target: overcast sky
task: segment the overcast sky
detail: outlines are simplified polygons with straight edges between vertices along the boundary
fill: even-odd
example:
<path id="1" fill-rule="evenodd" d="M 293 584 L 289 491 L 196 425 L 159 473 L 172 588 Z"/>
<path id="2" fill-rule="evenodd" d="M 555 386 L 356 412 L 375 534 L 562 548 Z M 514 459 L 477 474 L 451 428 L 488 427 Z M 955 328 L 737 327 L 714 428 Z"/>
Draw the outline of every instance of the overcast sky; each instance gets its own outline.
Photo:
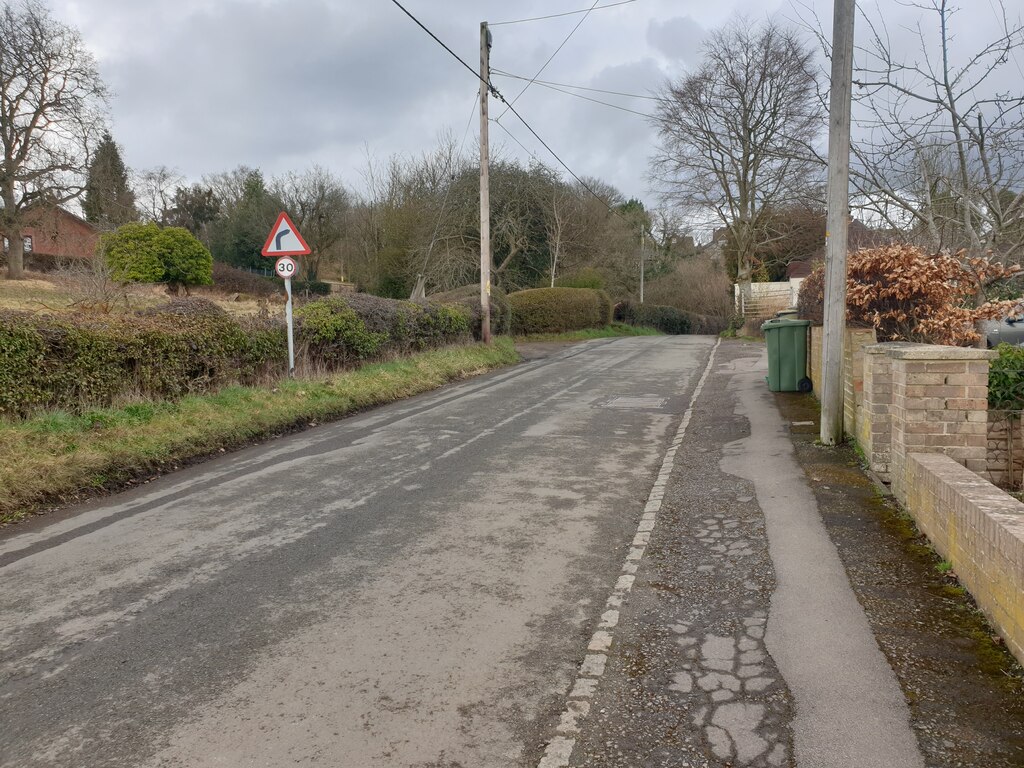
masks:
<path id="1" fill-rule="evenodd" d="M 80 29 L 113 93 L 112 131 L 132 169 L 168 165 L 193 180 L 243 164 L 261 168 L 269 176 L 319 163 L 336 173 L 358 191 L 367 151 L 377 158 L 428 151 L 446 128 L 461 139 L 469 123 L 468 153 L 477 137 L 475 103 L 478 81 L 388 0 L 50 0 L 55 17 Z M 590 14 L 543 72 L 542 80 L 645 95 L 699 63 L 702 36 L 737 13 L 795 21 L 816 8 L 827 30 L 831 24 L 830 0 L 659 0 L 640 0 Z M 600 177 L 630 196 L 655 202 L 646 174 L 655 135 L 645 118 L 533 85 L 515 107 L 577 174 Z M 402 0 L 405 6 L 475 68 L 479 59 L 479 24 L 588 8 L 589 0 Z M 531 77 L 584 16 L 576 15 L 534 22 L 493 26 L 492 67 Z M 957 48 L 963 52 L 996 32 L 995 0 L 962 0 L 965 10 Z M 893 0 L 865 5 L 873 16 L 884 16 L 896 36 L 919 15 Z M 555 162 L 511 113 L 500 122 L 540 159 Z M 500 127 L 491 126 L 492 145 L 516 157 L 529 157 Z M 653 101 L 588 94 L 644 113 Z M 493 81 L 508 98 L 517 94 L 524 83 L 495 75 Z M 1008 7 L 1018 16 L 1024 0 L 1007 0 Z M 503 111 L 492 102 L 492 117 Z"/>

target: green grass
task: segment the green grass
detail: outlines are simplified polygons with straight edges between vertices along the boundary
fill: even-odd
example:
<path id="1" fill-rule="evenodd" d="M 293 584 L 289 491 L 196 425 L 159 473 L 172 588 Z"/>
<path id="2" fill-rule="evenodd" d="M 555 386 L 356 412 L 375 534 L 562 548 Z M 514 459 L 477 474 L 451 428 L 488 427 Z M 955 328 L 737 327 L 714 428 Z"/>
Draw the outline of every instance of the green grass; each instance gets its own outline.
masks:
<path id="1" fill-rule="evenodd" d="M 80 415 L 52 411 L 20 422 L 0 421 L 0 523 L 12 523 L 28 515 L 42 503 L 70 500 L 173 468 L 189 460 L 230 449 L 298 427 L 328 420 L 418 394 L 519 360 L 512 341 L 502 337 L 489 347 L 482 344 L 431 351 L 393 362 L 368 365 L 358 370 L 315 379 L 284 380 L 267 387 L 230 387 L 213 394 L 189 397 L 175 402 L 142 402 L 116 408 L 91 410 Z"/>
<path id="2" fill-rule="evenodd" d="M 588 329 L 556 334 L 537 334 L 515 337 L 515 342 L 549 342 L 572 341 L 583 341 L 595 339 L 623 337 L 650 336 L 663 335 L 654 328 L 641 327 L 620 323 L 613 323 L 602 328 L 596 329 Z"/>

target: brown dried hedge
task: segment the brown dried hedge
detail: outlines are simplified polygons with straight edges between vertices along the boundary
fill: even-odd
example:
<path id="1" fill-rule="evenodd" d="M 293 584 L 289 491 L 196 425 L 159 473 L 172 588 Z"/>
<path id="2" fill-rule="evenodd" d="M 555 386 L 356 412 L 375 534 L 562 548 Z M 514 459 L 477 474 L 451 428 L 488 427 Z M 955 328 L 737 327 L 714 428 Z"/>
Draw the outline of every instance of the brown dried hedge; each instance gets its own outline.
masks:
<path id="1" fill-rule="evenodd" d="M 612 321 L 613 305 L 607 293 L 599 290 L 578 288 L 556 288 L 531 289 L 509 294 L 508 298 L 511 309 L 511 331 L 518 335 L 566 332 L 591 328 L 602 328 Z"/>

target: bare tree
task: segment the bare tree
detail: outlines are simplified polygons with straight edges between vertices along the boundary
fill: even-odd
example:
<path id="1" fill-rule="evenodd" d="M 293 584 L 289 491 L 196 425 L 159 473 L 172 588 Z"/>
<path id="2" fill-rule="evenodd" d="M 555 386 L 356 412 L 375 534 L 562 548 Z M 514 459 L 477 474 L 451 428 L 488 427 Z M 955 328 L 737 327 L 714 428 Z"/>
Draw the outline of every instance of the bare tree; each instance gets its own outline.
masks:
<path id="1" fill-rule="evenodd" d="M 861 138 L 854 143 L 856 162 L 850 172 L 862 207 L 895 230 L 903 230 L 927 249 L 965 249 L 972 257 L 994 249 L 1004 258 L 1024 258 L 1024 92 L 1017 73 L 1007 71 L 1017 51 L 1024 46 L 1024 24 L 1009 21 L 1003 2 L 985 7 L 998 9 L 999 31 L 995 38 L 974 51 L 962 51 L 955 42 L 954 21 L 959 9 L 946 0 L 902 4 L 919 10 L 922 16 L 912 31 L 916 46 L 894 43 L 882 21 L 865 16 L 869 35 L 854 82 L 859 88 Z"/>
<path id="2" fill-rule="evenodd" d="M 322 263 L 328 258 L 344 234 L 352 198 L 341 182 L 324 168 L 315 165 L 301 174 L 291 173 L 275 180 L 273 185 L 274 191 L 292 216 L 313 253 L 301 259 L 306 280 L 316 280 Z"/>
<path id="3" fill-rule="evenodd" d="M 184 177 L 176 170 L 162 165 L 140 172 L 135 185 L 137 203 L 144 218 L 163 226 L 167 225 L 175 206 L 175 195 L 177 188 L 184 183 Z"/>
<path id="4" fill-rule="evenodd" d="M 18 3 L 6 2 L 0 7 L 0 166 L 0 228 L 8 239 L 8 279 L 19 279 L 23 277 L 24 245 L 21 232 L 35 208 L 63 204 L 82 195 L 91 151 L 101 134 L 108 93 L 101 81 L 92 55 L 86 50 L 77 31 L 54 20 L 38 0 L 24 0 Z"/>
<path id="5" fill-rule="evenodd" d="M 807 198 L 815 186 L 822 167 L 812 148 L 823 126 L 823 113 L 818 94 L 813 50 L 796 33 L 771 23 L 759 24 L 740 18 L 712 34 L 704 48 L 704 61 L 698 70 L 665 87 L 654 117 L 661 144 L 652 161 L 653 175 L 670 200 L 697 218 L 715 218 L 727 229 L 738 255 L 738 282 L 750 285 L 753 256 L 763 234 L 762 219 L 767 210 Z"/>

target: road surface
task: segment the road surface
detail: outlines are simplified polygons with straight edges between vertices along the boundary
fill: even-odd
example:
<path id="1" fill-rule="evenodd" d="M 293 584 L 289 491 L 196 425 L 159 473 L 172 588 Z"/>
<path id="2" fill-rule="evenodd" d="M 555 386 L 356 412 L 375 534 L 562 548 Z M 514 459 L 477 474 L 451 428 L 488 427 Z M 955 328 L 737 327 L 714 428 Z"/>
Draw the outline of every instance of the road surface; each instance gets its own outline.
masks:
<path id="1" fill-rule="evenodd" d="M 618 581 L 658 471 L 716 341 L 686 335 L 592 342 L 488 376 L 215 460 L 51 519 L 38 519 L 0 540 L 0 766 L 36 766 L 530 766 L 542 759 L 600 616 Z"/>

